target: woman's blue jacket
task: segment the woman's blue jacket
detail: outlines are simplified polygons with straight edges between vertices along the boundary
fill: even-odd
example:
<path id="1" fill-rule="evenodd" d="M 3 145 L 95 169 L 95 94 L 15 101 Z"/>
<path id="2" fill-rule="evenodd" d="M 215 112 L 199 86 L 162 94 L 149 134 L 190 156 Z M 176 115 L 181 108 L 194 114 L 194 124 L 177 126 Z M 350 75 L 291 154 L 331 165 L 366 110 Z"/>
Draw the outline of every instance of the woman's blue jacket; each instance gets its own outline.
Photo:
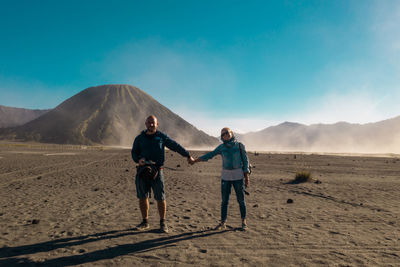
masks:
<path id="1" fill-rule="evenodd" d="M 222 165 L 223 169 L 227 169 L 228 170 L 242 168 L 244 172 L 249 172 L 249 163 L 246 151 L 244 145 L 236 141 L 234 137 L 228 141 L 226 141 L 218 146 L 215 150 L 205 154 L 200 157 L 203 161 L 207 161 L 215 156 L 219 154 L 222 156 Z M 241 148 L 241 153 L 240 151 Z"/>

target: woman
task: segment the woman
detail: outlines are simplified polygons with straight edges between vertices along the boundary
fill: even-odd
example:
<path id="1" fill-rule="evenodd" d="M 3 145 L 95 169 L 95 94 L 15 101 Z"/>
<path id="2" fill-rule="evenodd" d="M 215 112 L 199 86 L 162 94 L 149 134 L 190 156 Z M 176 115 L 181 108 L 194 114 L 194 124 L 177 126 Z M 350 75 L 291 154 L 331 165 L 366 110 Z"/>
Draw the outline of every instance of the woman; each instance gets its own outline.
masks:
<path id="1" fill-rule="evenodd" d="M 242 230 L 247 230 L 246 216 L 245 189 L 249 184 L 249 164 L 247 154 L 245 150 L 244 145 L 236 141 L 236 140 L 231 129 L 226 127 L 221 130 L 221 140 L 224 142 L 214 150 L 194 160 L 193 164 L 197 162 L 206 161 L 219 154 L 222 156 L 221 192 L 222 193 L 221 214 L 221 223 L 215 228 L 221 230 L 226 229 L 226 222 L 230 195 L 232 186 L 234 188 L 239 205 L 242 222 Z"/>

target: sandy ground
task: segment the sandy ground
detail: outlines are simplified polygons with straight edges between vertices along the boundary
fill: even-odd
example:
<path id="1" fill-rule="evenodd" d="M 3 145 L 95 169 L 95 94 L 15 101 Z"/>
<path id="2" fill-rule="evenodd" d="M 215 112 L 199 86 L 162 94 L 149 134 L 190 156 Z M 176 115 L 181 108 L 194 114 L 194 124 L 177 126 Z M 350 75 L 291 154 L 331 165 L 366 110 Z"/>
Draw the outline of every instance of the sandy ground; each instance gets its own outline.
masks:
<path id="1" fill-rule="evenodd" d="M 4 145 L 0 147 L 0 266 L 26 265 L 63 266 L 79 265 L 86 266 L 183 265 L 246 266 L 400 266 L 400 159 L 395 157 L 379 157 L 277 154 L 250 154 L 251 161 L 255 167 L 247 198 L 249 231 L 239 231 L 240 221 L 239 209 L 233 192 L 231 197 L 228 219 L 229 228 L 225 231 L 214 231 L 220 216 L 220 177 L 221 159 L 217 158 L 205 163 L 189 166 L 183 157 L 167 150 L 165 175 L 168 206 L 168 223 L 171 233 L 163 234 L 158 232 L 159 221 L 156 206 L 151 198 L 150 213 L 151 230 L 144 232 L 136 232 L 133 227 L 141 221 L 136 198 L 134 180 L 135 166 L 131 160 L 129 150 L 115 149 L 79 149 L 79 147 Z M 293 178 L 296 170 L 310 169 L 314 177 L 323 183 L 286 184 Z M 288 204 L 287 199 L 292 199 L 294 203 Z M 194 156 L 203 154 L 195 151 Z"/>

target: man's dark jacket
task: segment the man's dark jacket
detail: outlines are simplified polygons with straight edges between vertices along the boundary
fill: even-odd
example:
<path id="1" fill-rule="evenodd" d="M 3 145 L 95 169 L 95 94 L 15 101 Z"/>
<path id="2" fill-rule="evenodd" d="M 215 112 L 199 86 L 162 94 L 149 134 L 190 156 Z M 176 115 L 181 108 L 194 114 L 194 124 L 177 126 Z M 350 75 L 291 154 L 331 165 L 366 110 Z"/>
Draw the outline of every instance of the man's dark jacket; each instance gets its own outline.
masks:
<path id="1" fill-rule="evenodd" d="M 146 131 L 143 131 L 135 138 L 131 152 L 133 160 L 138 164 L 139 159 L 143 158 L 147 161 L 153 161 L 158 166 L 163 166 L 165 159 L 165 146 L 171 150 L 177 152 L 183 156 L 188 157 L 190 156 L 189 152 L 180 145 L 175 141 L 170 138 L 165 134 L 157 130 L 156 133 L 151 135 L 146 134 Z"/>

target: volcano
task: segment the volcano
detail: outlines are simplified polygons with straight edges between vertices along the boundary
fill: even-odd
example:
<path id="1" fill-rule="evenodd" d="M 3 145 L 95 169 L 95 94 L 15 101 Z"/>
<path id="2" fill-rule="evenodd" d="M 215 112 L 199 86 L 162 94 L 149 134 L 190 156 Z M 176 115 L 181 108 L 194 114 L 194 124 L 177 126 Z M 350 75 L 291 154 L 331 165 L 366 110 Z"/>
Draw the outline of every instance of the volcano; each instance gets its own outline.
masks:
<path id="1" fill-rule="evenodd" d="M 145 128 L 144 122 L 147 117 L 152 114 L 158 118 L 160 130 L 184 146 L 188 146 L 192 148 L 214 146 L 218 144 L 218 140 L 201 131 L 158 102 L 148 94 L 136 87 L 128 85 L 103 85 L 88 88 L 73 96 L 43 115 L 21 126 L 4 129 L 0 129 L 0 138 L 7 139 L 62 144 L 103 145 L 131 146 L 136 135 Z"/>

